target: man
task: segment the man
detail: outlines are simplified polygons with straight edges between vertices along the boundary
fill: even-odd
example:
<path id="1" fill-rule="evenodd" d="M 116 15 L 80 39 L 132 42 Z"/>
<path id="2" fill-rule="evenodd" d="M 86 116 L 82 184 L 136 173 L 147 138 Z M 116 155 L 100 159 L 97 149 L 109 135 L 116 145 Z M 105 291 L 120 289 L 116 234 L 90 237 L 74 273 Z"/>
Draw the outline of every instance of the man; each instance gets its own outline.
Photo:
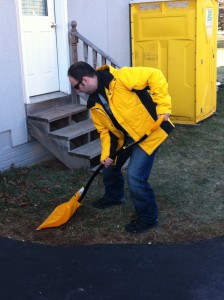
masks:
<path id="1" fill-rule="evenodd" d="M 141 233 L 146 231 L 158 223 L 158 210 L 154 194 L 148 180 L 158 148 L 172 130 L 173 126 L 169 118 L 171 111 L 171 99 L 168 93 L 168 85 L 161 71 L 153 68 L 141 67 L 124 67 L 120 69 L 116 69 L 109 65 L 106 65 L 96 70 L 88 64 L 84 62 L 78 62 L 70 67 L 68 71 L 68 77 L 77 94 L 81 92 L 89 95 L 87 104 L 87 108 L 90 109 L 93 122 L 100 135 L 102 147 L 101 162 L 104 166 L 103 171 L 103 180 L 105 188 L 104 196 L 97 201 L 93 202 L 93 207 L 101 209 L 124 203 L 124 181 L 121 168 L 128 158 L 130 157 L 127 174 L 127 179 L 130 192 L 130 196 L 135 208 L 137 216 L 130 223 L 125 226 L 126 231 L 132 233 Z M 129 150 L 125 151 L 113 160 L 110 155 L 124 145 L 131 142 L 136 141 L 149 131 L 152 126 L 160 115 L 164 115 L 164 121 L 159 128 L 140 144 Z"/>

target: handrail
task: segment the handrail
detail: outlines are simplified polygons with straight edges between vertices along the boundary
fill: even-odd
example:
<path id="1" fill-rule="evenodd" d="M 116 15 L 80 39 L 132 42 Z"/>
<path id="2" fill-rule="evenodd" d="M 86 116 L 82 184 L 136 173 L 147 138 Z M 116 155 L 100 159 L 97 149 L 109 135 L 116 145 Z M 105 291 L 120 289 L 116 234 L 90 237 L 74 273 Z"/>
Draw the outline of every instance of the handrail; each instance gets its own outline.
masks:
<path id="1" fill-rule="evenodd" d="M 112 57 L 109 56 L 103 51 L 99 48 L 97 47 L 82 35 L 78 32 L 76 32 L 76 36 L 84 43 L 84 47 L 86 45 L 94 50 L 97 54 L 101 55 L 101 59 L 102 65 L 106 64 L 107 61 L 111 63 L 111 66 L 115 67 L 120 68 L 119 63 L 115 61 Z M 93 61 L 93 65 L 95 62 L 96 61 Z M 93 66 L 96 67 L 98 66 Z"/>
<path id="2" fill-rule="evenodd" d="M 72 30 L 71 28 L 70 35 L 71 55 L 71 62 L 72 64 L 78 61 L 78 44 L 80 39 L 83 43 L 83 51 L 84 61 L 89 63 L 89 48 L 93 49 L 92 50 L 92 64 L 90 63 L 94 68 L 97 68 L 98 57 L 100 56 L 101 58 L 101 64 L 104 65 L 108 63 L 112 66 L 116 68 L 120 68 L 121 67 L 118 62 L 117 62 L 112 58 L 82 35 L 77 31 L 77 22 L 72 20 L 71 24 Z"/>

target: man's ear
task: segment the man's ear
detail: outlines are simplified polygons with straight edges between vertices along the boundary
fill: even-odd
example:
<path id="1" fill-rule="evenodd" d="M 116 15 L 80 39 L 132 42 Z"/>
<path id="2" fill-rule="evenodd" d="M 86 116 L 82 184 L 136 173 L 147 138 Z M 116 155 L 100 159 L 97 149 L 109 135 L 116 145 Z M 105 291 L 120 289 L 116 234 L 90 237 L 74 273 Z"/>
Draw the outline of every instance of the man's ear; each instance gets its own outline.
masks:
<path id="1" fill-rule="evenodd" d="M 83 77 L 83 83 L 86 84 L 97 85 L 97 76 L 92 77 L 84 76 Z"/>
<path id="2" fill-rule="evenodd" d="M 89 77 L 85 76 L 83 76 L 83 83 L 85 84 L 89 82 Z"/>

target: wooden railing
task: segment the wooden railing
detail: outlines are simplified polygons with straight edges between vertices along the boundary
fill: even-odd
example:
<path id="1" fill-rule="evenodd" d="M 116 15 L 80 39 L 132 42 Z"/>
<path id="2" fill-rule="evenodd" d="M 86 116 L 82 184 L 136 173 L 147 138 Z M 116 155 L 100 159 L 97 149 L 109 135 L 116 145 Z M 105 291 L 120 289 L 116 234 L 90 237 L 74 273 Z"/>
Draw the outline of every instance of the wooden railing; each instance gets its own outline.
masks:
<path id="1" fill-rule="evenodd" d="M 69 38 L 70 44 L 70 56 L 71 64 L 73 64 L 79 61 L 84 61 L 88 63 L 95 68 L 102 65 L 108 64 L 114 67 L 115 68 L 120 68 L 119 63 L 117 62 L 103 51 L 97 47 L 91 42 L 77 31 L 77 22 L 72 20 L 71 25 L 71 29 Z M 80 104 L 80 97 L 86 101 L 88 100 L 88 96 L 82 93 L 76 94 L 73 88 L 72 90 L 72 102 L 76 104 Z"/>
<path id="2" fill-rule="evenodd" d="M 117 62 L 103 51 L 97 47 L 91 42 L 77 31 L 77 22 L 72 20 L 71 24 L 72 30 L 71 28 L 70 35 L 70 42 L 71 60 L 71 64 L 72 64 L 79 61 L 79 60 L 83 60 L 91 65 L 95 68 L 100 65 L 110 64 L 112 66 L 116 68 L 120 68 L 119 63 Z M 78 54 L 80 53 L 80 50 L 83 51 L 82 55 L 84 59 L 80 59 Z M 81 41 L 82 43 L 82 50 L 80 48 L 79 42 Z"/>

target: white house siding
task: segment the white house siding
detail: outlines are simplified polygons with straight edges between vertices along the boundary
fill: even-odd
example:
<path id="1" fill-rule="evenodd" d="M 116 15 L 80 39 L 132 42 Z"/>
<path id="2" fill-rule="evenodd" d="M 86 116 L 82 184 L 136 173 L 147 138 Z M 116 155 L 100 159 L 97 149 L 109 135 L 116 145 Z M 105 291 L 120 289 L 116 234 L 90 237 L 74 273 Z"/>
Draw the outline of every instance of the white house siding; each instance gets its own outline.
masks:
<path id="1" fill-rule="evenodd" d="M 7 170 L 11 168 L 16 168 L 21 167 L 30 166 L 42 161 L 47 160 L 53 157 L 51 153 L 49 152 L 38 142 L 37 141 L 25 143 L 21 145 L 14 147 L 7 146 L 7 142 L 6 140 L 8 140 L 8 145 L 9 143 L 9 132 L 5 132 L 5 133 L 0 134 L 0 145 L 1 149 L 0 158 L 0 170 L 1 172 Z M 4 147 L 2 147 L 2 140 L 5 140 L 5 142 Z"/>
<path id="2" fill-rule="evenodd" d="M 22 71 L 21 66 L 20 52 L 18 40 L 19 39 L 18 34 L 17 19 L 15 1 L 12 0 L 8 1 L 0 0 L 0 32 L 1 30 L 0 39 L 0 50 L 1 48 L 0 57 L 0 102 L 1 106 L 0 113 L 0 132 L 9 131 L 11 136 L 11 145 L 16 146 L 26 142 L 27 141 L 26 122 L 26 117 L 23 96 L 22 80 L 21 75 Z"/>
<path id="3" fill-rule="evenodd" d="M 129 20 L 129 0 L 68 0 L 68 19 L 70 23 L 72 20 L 77 21 L 77 28 L 79 32 L 114 59 L 122 66 L 130 66 L 130 43 Z"/>
<path id="4" fill-rule="evenodd" d="M 18 0 L 0 0 L 0 94 L 0 172 L 8 169 L 11 167 L 20 167 L 34 164 L 53 156 L 42 146 L 37 142 L 28 142 L 25 107 L 24 102 L 25 96 L 23 71 L 21 54 L 18 15 Z M 77 21 L 79 32 L 117 61 L 121 65 L 130 65 L 130 48 L 129 25 L 129 1 L 125 0 L 67 0 L 69 25 L 72 20 Z"/>
<path id="5" fill-rule="evenodd" d="M 51 155 L 43 146 L 36 142 L 28 142 L 26 120 L 26 116 L 23 93 L 24 95 L 23 86 L 22 65 L 21 61 L 18 24 L 16 2 L 19 0 L 0 0 L 0 66 L 0 148 L 0 172 L 8 169 L 12 166 L 26 166 L 45 159 Z"/>

